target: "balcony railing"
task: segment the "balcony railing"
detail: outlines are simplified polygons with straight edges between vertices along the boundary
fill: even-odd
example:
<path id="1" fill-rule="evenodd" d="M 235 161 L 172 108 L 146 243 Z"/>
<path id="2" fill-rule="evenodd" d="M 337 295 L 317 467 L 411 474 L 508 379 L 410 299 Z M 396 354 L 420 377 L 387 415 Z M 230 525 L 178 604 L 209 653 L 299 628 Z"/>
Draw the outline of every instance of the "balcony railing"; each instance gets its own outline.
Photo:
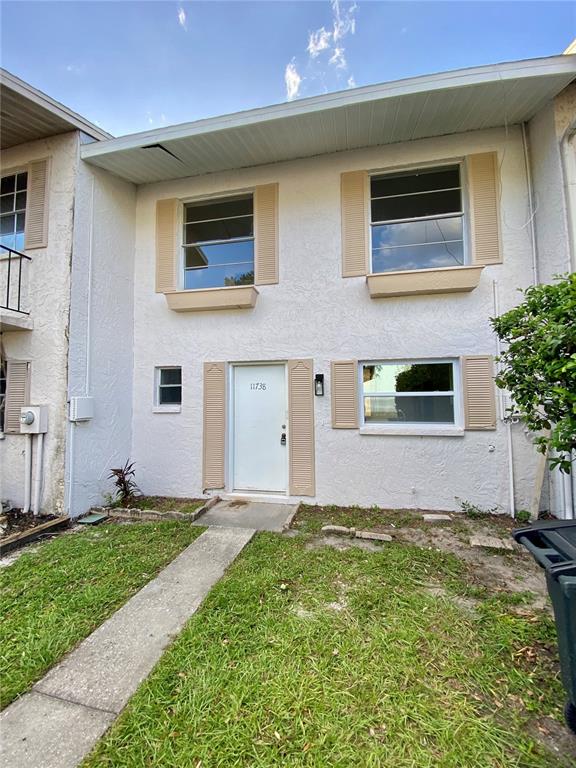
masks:
<path id="1" fill-rule="evenodd" d="M 32 260 L 30 256 L 0 244 L 0 303 L 0 309 L 4 309 L 16 312 L 25 315 L 29 315 L 29 311 L 22 308 L 23 280 L 23 265 Z"/>

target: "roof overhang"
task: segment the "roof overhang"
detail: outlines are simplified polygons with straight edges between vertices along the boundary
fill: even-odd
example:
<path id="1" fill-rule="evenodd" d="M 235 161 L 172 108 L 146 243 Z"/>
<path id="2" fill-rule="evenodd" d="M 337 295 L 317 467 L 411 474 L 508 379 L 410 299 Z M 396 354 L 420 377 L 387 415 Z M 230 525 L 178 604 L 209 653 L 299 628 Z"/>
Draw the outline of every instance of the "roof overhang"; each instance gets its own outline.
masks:
<path id="1" fill-rule="evenodd" d="M 5 70 L 0 69 L 0 148 L 4 149 L 27 142 L 75 130 L 79 130 L 95 141 L 111 139 L 111 135 L 94 125 L 66 107 Z"/>
<path id="2" fill-rule="evenodd" d="M 519 123 L 528 120 L 576 77 L 576 56 L 561 56 L 479 67 L 402 80 L 349 90 L 131 135 L 82 147 L 82 159 L 129 181 L 140 184 L 278 162 L 336 152 Z"/>

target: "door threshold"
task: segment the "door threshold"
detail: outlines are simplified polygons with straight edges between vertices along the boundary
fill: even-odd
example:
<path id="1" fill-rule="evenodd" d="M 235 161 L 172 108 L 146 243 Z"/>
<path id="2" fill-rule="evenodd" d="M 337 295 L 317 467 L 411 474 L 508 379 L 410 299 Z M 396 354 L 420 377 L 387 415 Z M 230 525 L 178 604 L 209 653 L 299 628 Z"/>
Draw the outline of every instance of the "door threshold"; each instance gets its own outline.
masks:
<path id="1" fill-rule="evenodd" d="M 262 492 L 254 491 L 244 492 L 236 490 L 220 494 L 224 500 L 229 499 L 247 499 L 251 501 L 267 503 L 265 502 L 291 504 L 293 502 L 287 493 Z"/>

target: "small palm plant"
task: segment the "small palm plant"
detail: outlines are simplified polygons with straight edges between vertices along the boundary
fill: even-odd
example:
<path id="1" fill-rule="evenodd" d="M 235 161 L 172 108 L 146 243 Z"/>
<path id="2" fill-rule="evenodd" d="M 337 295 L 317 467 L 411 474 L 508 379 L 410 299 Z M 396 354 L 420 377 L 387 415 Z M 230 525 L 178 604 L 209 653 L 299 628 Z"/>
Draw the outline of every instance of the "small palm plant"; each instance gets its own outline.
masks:
<path id="1" fill-rule="evenodd" d="M 116 488 L 115 495 L 116 502 L 125 506 L 131 503 L 134 499 L 135 493 L 138 489 L 137 485 L 134 479 L 135 474 L 134 463 L 128 459 L 123 467 L 112 469 L 108 479 L 113 479 Z"/>

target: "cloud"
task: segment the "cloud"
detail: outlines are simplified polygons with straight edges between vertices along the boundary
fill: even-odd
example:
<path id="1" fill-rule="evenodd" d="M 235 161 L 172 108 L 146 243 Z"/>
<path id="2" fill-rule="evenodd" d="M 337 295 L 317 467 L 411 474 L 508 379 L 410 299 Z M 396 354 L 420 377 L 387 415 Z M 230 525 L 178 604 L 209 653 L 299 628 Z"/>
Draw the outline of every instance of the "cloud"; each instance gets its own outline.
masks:
<path id="1" fill-rule="evenodd" d="M 327 31 L 324 26 L 314 32 L 310 33 L 307 50 L 312 58 L 316 58 L 322 51 L 330 48 L 331 43 L 332 33 Z"/>
<path id="2" fill-rule="evenodd" d="M 333 54 L 329 60 L 329 64 L 334 66 L 340 69 L 347 69 L 347 62 L 344 51 L 344 48 L 336 47 L 334 50 Z"/>
<path id="3" fill-rule="evenodd" d="M 339 0 L 332 0 L 333 22 L 333 39 L 335 43 L 349 34 L 355 34 L 355 13 L 358 7 L 355 2 L 342 13 Z"/>
<path id="4" fill-rule="evenodd" d="M 74 64 L 76 63 L 71 63 L 65 66 L 66 72 L 67 72 L 75 74 L 79 74 L 83 72 L 84 70 L 84 65 Z"/>
<path id="5" fill-rule="evenodd" d="M 298 96 L 302 79 L 296 68 L 295 58 L 293 58 L 286 67 L 285 72 L 285 82 L 287 99 L 292 100 Z"/>
<path id="6" fill-rule="evenodd" d="M 343 3 L 339 0 L 331 0 L 330 5 L 331 17 L 328 23 L 309 33 L 306 47 L 307 59 L 303 64 L 294 56 L 286 67 L 284 76 L 288 101 L 300 95 L 301 84 L 306 80 L 306 89 L 324 92 L 344 87 L 344 81 L 350 89 L 356 85 L 353 74 L 349 70 L 345 41 L 347 37 L 356 34 L 356 13 L 358 9 L 356 2 Z M 301 74 L 303 66 L 305 75 Z"/>
<path id="7" fill-rule="evenodd" d="M 178 8 L 177 17 L 179 25 L 187 32 L 187 15 L 183 7 L 179 6 Z"/>

